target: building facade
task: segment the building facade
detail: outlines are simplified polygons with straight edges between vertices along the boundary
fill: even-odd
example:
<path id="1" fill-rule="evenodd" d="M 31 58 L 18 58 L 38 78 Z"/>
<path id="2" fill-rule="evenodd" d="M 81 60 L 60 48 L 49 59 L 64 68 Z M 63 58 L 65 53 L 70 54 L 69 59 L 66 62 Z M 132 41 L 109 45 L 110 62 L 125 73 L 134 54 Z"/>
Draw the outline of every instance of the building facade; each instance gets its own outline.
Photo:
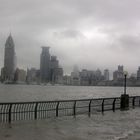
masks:
<path id="1" fill-rule="evenodd" d="M 104 71 L 104 79 L 105 81 L 109 81 L 109 71 L 110 70 L 106 69 Z"/>
<path id="2" fill-rule="evenodd" d="M 59 61 L 58 61 L 56 56 L 51 56 L 50 65 L 50 81 L 53 83 L 55 83 L 57 74 L 57 70 L 59 66 Z"/>
<path id="3" fill-rule="evenodd" d="M 26 79 L 26 71 L 22 69 L 17 68 L 15 74 L 15 82 L 18 83 L 25 83 Z"/>
<path id="4" fill-rule="evenodd" d="M 137 71 L 137 80 L 139 80 L 140 82 L 140 66 Z"/>
<path id="5" fill-rule="evenodd" d="M 46 83 L 50 81 L 50 55 L 49 51 L 50 47 L 47 47 L 43 46 L 42 48 L 42 52 L 40 58 L 40 75 L 41 81 L 42 83 Z"/>
<path id="6" fill-rule="evenodd" d="M 63 83 L 63 70 L 64 69 L 60 68 L 59 63 L 59 61 L 58 61 L 56 56 L 51 56 L 49 52 L 50 47 L 42 47 L 42 51 L 40 59 L 40 73 L 41 83 L 50 83 L 54 84 L 59 83 Z"/>
<path id="7" fill-rule="evenodd" d="M 74 66 L 73 71 L 72 73 L 71 71 L 71 84 L 75 86 L 79 86 L 80 84 L 80 73 L 78 67 L 79 66 Z"/>
<path id="8" fill-rule="evenodd" d="M 118 69 L 119 70 L 114 71 L 113 74 L 113 80 L 115 81 L 122 80 L 124 77 L 124 73 L 123 66 L 120 66 L 119 64 Z"/>
<path id="9" fill-rule="evenodd" d="M 39 70 L 35 68 L 30 68 L 32 69 L 27 69 L 26 82 L 28 84 L 40 84 L 40 70 Z"/>

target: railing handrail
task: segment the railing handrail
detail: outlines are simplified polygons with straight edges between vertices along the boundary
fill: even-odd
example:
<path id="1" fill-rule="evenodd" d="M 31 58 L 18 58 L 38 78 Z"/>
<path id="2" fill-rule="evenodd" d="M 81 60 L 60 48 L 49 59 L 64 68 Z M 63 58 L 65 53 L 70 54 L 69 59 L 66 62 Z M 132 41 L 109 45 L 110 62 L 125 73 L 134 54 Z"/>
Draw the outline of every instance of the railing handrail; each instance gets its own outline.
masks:
<path id="1" fill-rule="evenodd" d="M 22 119 L 26 120 L 31 118 L 34 119 L 44 118 L 44 114 L 45 115 L 50 113 L 51 116 L 55 116 L 57 117 L 62 114 L 66 111 L 68 113 L 65 114 L 69 115 L 69 113 L 67 111 L 70 111 L 72 116 L 74 116 L 83 112 L 83 113 L 88 112 L 88 114 L 92 113 L 93 110 L 97 111 L 101 111 L 102 113 L 105 111 L 111 110 L 115 111 L 117 109 L 121 109 L 120 107 L 121 101 L 121 97 L 104 97 L 106 98 L 101 98 L 80 99 L 62 100 L 46 101 L 42 101 L 22 102 L 4 102 L 0 103 L 0 122 L 4 122 L 5 121 L 10 123 L 11 121 L 21 119 L 22 121 Z M 140 96 L 129 96 L 129 101 L 130 106 L 134 107 L 136 106 L 140 106 Z"/>

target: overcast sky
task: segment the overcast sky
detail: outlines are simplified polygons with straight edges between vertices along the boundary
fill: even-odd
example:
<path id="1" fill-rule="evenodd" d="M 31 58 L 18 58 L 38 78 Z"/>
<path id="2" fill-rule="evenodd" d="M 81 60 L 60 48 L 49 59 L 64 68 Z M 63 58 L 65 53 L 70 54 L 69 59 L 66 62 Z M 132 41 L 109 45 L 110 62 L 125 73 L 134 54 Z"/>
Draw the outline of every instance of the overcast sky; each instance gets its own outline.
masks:
<path id="1" fill-rule="evenodd" d="M 15 43 L 16 53 L 17 57 L 18 67 L 22 68 L 33 67 L 39 68 L 40 60 L 41 46 L 51 46 L 50 53 L 53 55 L 57 55 L 61 66 L 64 68 L 64 72 L 69 74 L 72 69 L 74 65 L 78 65 L 79 69 L 86 68 L 84 69 L 95 70 L 99 68 L 102 70 L 107 68 L 111 70 L 117 69 L 117 65 L 124 65 L 125 69 L 130 72 L 135 72 L 140 64 L 140 0 L 0 0 L 0 67 L 4 66 L 3 65 L 4 49 L 5 42 L 11 31 Z"/>

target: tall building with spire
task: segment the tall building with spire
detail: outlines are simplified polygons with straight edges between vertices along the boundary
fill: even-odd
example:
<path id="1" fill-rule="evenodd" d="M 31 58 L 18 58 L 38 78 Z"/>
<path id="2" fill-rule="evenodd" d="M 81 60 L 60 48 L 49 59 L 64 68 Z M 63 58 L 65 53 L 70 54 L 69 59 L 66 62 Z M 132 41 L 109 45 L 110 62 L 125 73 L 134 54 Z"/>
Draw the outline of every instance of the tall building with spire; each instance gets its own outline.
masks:
<path id="1" fill-rule="evenodd" d="M 15 47 L 13 39 L 11 34 L 10 34 L 7 39 L 5 44 L 5 48 L 4 61 L 4 73 L 3 78 L 4 76 L 4 81 L 14 81 L 14 79 L 16 68 L 16 58 Z"/>

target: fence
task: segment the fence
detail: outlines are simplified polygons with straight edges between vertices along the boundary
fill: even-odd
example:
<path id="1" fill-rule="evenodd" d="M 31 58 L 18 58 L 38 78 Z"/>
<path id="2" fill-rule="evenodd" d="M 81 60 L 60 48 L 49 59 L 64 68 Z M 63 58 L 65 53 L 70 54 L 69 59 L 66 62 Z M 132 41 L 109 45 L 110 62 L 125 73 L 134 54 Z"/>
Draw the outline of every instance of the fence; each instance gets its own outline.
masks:
<path id="1" fill-rule="evenodd" d="M 75 116 L 79 114 L 84 114 L 86 113 L 90 115 L 92 112 L 92 114 L 96 112 L 102 112 L 110 110 L 114 111 L 118 109 L 120 109 L 120 97 L 112 98 L 105 98 L 91 99 L 71 100 L 50 101 L 30 102 L 26 102 L 4 103 L 0 103 L 0 123 L 3 122 L 7 122 L 11 123 L 11 121 L 23 120 L 46 119 L 44 118 L 63 116 L 69 115 L 73 115 Z M 140 106 L 140 96 L 133 96 L 129 97 L 129 107 L 131 107 Z"/>

